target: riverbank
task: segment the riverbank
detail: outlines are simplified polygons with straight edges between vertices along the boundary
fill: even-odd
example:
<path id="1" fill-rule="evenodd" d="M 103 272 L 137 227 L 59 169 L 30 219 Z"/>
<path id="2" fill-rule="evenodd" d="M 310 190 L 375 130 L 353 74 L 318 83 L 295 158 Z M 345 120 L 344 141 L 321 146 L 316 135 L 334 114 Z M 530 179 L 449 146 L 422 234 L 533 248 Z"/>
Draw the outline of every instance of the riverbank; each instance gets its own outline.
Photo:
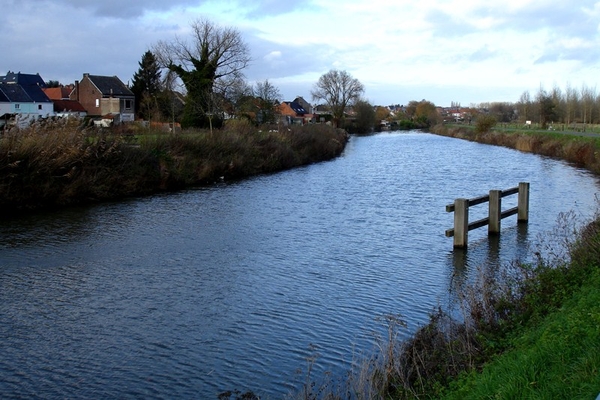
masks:
<path id="1" fill-rule="evenodd" d="M 578 167 L 584 168 L 596 174 L 600 174 L 600 136 L 587 136 L 551 131 L 522 131 L 495 129 L 479 134 L 474 128 L 450 126 L 441 124 L 431 128 L 430 132 L 439 135 L 462 139 L 487 144 L 507 147 L 526 152 L 561 159 L 574 164 Z"/>
<path id="2" fill-rule="evenodd" d="M 565 231 L 564 243 L 550 243 L 561 256 L 550 260 L 540 258 L 532 265 L 507 265 L 504 273 L 499 274 L 482 267 L 477 282 L 462 294 L 462 320 L 458 321 L 442 309 L 431 315 L 431 321 L 398 348 L 392 339 L 388 344 L 386 361 L 371 372 L 379 394 L 398 399 L 423 398 L 452 399 L 509 398 L 595 398 L 600 392 L 600 308 L 598 288 L 600 284 L 600 216 L 583 228 L 577 229 L 568 215 L 557 229 Z M 470 129 L 439 126 L 432 129 L 435 134 L 506 147 L 565 160 L 596 173 L 600 173 L 600 139 L 593 137 L 584 137 L 553 133 L 538 133 L 493 131 L 479 134 Z"/>
<path id="3" fill-rule="evenodd" d="M 99 131 L 93 128 L 83 128 L 75 121 L 60 121 L 33 125 L 28 129 L 5 132 L 0 140 L 0 208 L 4 214 L 16 211 L 58 207 L 139 196 L 226 181 L 233 181 L 260 174 L 270 173 L 331 159 L 341 154 L 348 139 L 346 132 L 323 125 L 296 126 L 261 130 L 241 121 L 234 121 L 222 130 L 211 133 L 207 131 L 186 131 L 176 134 L 147 129 Z"/>

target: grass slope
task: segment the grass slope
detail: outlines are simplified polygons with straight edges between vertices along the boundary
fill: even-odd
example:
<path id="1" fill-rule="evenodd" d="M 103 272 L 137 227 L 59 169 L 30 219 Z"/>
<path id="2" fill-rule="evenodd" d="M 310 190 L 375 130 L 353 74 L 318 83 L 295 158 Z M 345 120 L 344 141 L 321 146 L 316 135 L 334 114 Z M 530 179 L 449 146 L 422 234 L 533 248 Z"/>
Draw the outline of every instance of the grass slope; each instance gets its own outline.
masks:
<path id="1" fill-rule="evenodd" d="M 600 271 L 596 270 L 588 280 L 560 309 L 546 317 L 541 324 L 514 340 L 514 348 L 485 366 L 481 373 L 472 373 L 457 382 L 453 391 L 446 394 L 445 399 L 517 399 L 521 398 L 536 399 L 594 399 L 600 392 Z"/>

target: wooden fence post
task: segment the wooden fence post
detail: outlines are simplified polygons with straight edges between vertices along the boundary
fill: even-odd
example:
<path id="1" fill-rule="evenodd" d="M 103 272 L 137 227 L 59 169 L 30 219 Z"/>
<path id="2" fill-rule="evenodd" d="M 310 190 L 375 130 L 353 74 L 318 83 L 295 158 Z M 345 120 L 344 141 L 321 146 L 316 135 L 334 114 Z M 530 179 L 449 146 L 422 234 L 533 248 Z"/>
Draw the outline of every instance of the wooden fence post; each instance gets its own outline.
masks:
<path id="1" fill-rule="evenodd" d="M 518 221 L 528 221 L 529 207 L 529 192 L 530 184 L 527 182 L 519 182 L 518 203 Z"/>
<path id="2" fill-rule="evenodd" d="M 489 190 L 489 215 L 488 234 L 499 234 L 501 229 L 501 196 L 502 190 Z"/>
<path id="3" fill-rule="evenodd" d="M 459 247 L 463 248 L 467 246 L 468 240 L 468 217 L 469 199 L 460 198 L 455 200 L 454 205 L 455 205 L 454 216 L 454 247 Z"/>

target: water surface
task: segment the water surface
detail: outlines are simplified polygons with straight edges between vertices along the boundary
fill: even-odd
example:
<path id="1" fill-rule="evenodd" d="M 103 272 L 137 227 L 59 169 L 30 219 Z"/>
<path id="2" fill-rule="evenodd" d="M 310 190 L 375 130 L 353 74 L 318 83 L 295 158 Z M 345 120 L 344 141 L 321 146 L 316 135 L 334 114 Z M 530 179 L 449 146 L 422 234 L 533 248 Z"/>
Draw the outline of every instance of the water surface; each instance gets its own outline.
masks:
<path id="1" fill-rule="evenodd" d="M 478 265 L 501 265 L 514 259 L 527 259 L 537 238 L 554 228 L 558 213 L 570 211 L 587 218 L 593 214 L 599 183 L 595 177 L 563 162 L 507 149 L 415 132 L 352 138 L 343 156 L 332 161 L 234 183 L 133 200 L 13 218 L 0 223 L 0 398 L 113 398 L 214 398 L 223 390 L 251 390 L 266 398 L 280 398 L 303 382 L 308 357 L 318 355 L 314 371 L 342 375 L 353 359 L 374 349 L 373 333 L 384 331 L 376 317 L 400 313 L 409 324 L 405 336 L 425 322 L 434 306 L 447 302 L 456 283 L 466 281 Z M 522 181 L 531 183 L 529 225 L 517 227 L 516 216 L 504 220 L 500 239 L 489 243 L 486 228 L 470 232 L 468 252 L 455 252 L 443 232 L 452 226 L 452 216 L 444 207 L 458 197 L 477 197 L 491 190 L 512 188 Z M 503 199 L 505 208 L 514 206 L 515 197 Z M 488 211 L 472 209 L 473 219 Z"/>

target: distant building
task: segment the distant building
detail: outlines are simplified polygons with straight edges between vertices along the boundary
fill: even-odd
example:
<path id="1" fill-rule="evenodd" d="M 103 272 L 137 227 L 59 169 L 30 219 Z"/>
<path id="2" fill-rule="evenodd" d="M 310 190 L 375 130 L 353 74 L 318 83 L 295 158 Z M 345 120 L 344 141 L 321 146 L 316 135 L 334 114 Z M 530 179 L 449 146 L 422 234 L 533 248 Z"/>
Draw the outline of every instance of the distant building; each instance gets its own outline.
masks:
<path id="1" fill-rule="evenodd" d="M 54 102 L 54 112 L 57 117 L 63 117 L 74 116 L 80 118 L 87 116 L 87 112 L 79 102 L 75 100 L 70 100 L 70 93 L 74 90 L 72 88 L 61 86 L 62 87 L 46 88 L 42 89 L 48 97 Z"/>
<path id="2" fill-rule="evenodd" d="M 301 97 L 297 97 L 294 101 L 285 101 L 280 104 L 278 111 L 282 122 L 288 125 L 295 124 L 303 124 L 315 122 L 314 115 L 312 111 L 312 106 Z"/>
<path id="3" fill-rule="evenodd" d="M 46 84 L 39 74 L 24 74 L 20 72 L 16 73 L 9 71 L 6 75 L 0 77 L 0 119 L 5 121 L 18 115 L 21 121 L 34 120 L 44 117 L 53 116 L 53 102 L 46 95 L 43 90 L 46 86 Z"/>
<path id="4" fill-rule="evenodd" d="M 135 97 L 132 91 L 116 76 L 107 76 L 91 75 L 85 72 L 81 81 L 76 81 L 74 90 L 70 94 L 70 100 L 74 100 L 79 102 L 87 112 L 89 116 L 98 117 L 103 120 L 110 120 L 115 123 L 128 122 L 134 121 L 135 117 Z"/>

